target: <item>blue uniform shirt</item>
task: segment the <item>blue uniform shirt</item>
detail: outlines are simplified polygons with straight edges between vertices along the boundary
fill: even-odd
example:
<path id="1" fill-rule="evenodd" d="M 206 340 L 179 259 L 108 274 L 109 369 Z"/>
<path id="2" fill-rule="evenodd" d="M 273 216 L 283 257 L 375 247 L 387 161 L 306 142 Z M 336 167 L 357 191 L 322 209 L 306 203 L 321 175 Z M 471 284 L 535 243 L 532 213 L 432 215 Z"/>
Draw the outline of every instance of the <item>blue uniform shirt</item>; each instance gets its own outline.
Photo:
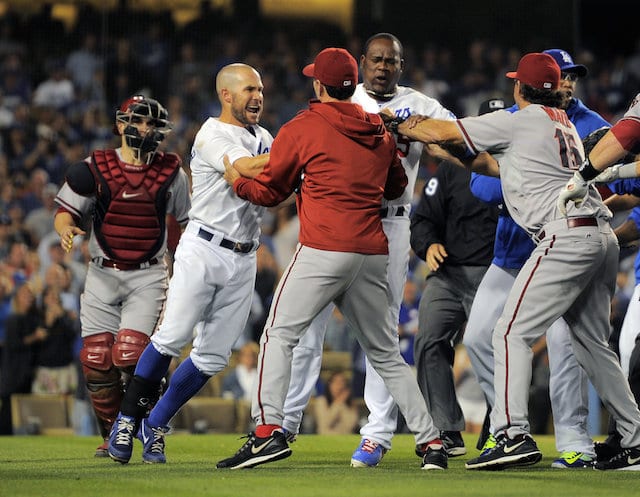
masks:
<path id="1" fill-rule="evenodd" d="M 613 192 L 621 195 L 626 194 L 631 194 L 636 196 L 640 196 L 640 178 L 631 178 L 629 179 L 617 180 L 607 184 L 607 185 Z M 640 284 L 640 252 L 637 253 L 634 263 L 634 267 L 636 284 Z M 628 218 L 635 222 L 636 226 L 640 229 L 640 207 L 636 207 L 631 212 Z"/>

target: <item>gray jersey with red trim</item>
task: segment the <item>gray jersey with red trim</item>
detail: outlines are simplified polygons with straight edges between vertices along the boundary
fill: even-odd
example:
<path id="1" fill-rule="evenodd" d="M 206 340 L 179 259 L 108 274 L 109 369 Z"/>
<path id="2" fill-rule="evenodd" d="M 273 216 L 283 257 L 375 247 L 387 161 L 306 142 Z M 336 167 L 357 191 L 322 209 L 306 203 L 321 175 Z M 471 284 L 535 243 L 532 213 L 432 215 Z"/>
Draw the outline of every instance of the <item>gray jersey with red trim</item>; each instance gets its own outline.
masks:
<path id="1" fill-rule="evenodd" d="M 576 129 L 562 110 L 532 104 L 514 113 L 499 111 L 477 117 L 470 117 L 458 120 L 458 125 L 469 148 L 475 153 L 486 151 L 499 153 L 500 175 L 505 203 L 514 220 L 530 234 L 536 234 L 546 223 L 563 217 L 556 207 L 556 201 L 559 193 L 582 163 L 584 155 L 584 149 Z M 604 206 L 599 193 L 594 187 L 590 187 L 587 197 L 581 206 L 577 208 L 572 202 L 568 208 L 568 216 L 591 216 L 609 219 L 612 213 Z"/>
<path id="2" fill-rule="evenodd" d="M 408 87 L 398 86 L 395 94 L 390 100 L 381 102 L 375 99 L 368 93 L 361 82 L 356 89 L 351 101 L 361 105 L 365 111 L 372 113 L 378 113 L 383 109 L 389 109 L 400 118 L 405 119 L 411 115 L 422 115 L 435 119 L 452 120 L 456 118 L 454 114 L 443 106 L 436 100 Z M 403 195 L 391 201 L 383 200 L 383 206 L 409 204 L 412 200 L 419 166 L 424 144 L 418 141 L 410 141 L 405 137 L 396 135 L 397 149 L 408 179 L 408 183 Z"/>
<path id="3" fill-rule="evenodd" d="M 627 119 L 640 120 L 640 92 L 635 97 L 630 105 L 629 109 L 627 111 L 624 115 L 622 119 Z"/>

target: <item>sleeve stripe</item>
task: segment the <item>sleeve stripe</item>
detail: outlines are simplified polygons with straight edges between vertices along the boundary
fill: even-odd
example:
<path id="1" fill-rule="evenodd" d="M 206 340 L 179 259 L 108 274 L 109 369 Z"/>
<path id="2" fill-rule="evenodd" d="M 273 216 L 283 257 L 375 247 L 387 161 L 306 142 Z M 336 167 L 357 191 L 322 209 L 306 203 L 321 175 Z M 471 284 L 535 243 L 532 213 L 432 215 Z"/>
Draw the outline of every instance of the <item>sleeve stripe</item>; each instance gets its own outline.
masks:
<path id="1" fill-rule="evenodd" d="M 72 206 L 66 202 L 66 201 L 59 197 L 56 197 L 55 201 L 65 210 L 72 214 L 74 216 L 78 218 L 82 218 L 82 213 Z"/>
<path id="2" fill-rule="evenodd" d="M 479 152 L 474 145 L 466 130 L 459 119 L 455 121 L 463 135 L 464 140 L 468 147 L 472 152 L 472 153 L 476 155 L 480 153 Z"/>

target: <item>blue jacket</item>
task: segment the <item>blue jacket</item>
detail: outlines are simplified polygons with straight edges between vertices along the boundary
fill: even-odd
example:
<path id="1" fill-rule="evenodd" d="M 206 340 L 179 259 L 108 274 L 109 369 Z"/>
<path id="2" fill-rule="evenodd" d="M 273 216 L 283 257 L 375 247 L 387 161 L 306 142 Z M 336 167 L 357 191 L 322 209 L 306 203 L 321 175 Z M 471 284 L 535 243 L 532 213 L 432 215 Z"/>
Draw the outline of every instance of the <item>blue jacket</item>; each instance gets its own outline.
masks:
<path id="1" fill-rule="evenodd" d="M 623 195 L 624 194 L 631 194 L 636 196 L 640 196 L 640 178 L 632 178 L 630 179 L 617 180 L 607 184 L 608 187 L 615 193 Z M 634 267 L 636 284 L 640 284 L 640 252 L 637 253 L 634 263 Z M 640 207 L 636 207 L 631 212 L 628 218 L 635 222 L 636 226 L 640 229 Z"/>

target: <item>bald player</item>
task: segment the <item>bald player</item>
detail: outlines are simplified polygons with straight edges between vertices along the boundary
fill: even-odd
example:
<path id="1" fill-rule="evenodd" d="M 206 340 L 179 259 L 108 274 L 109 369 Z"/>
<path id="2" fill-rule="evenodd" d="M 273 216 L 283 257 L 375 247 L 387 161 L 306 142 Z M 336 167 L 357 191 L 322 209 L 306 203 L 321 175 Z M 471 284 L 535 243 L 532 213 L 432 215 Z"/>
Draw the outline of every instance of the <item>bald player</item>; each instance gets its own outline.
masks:
<path id="1" fill-rule="evenodd" d="M 166 214 L 173 214 L 181 225 L 186 224 L 190 201 L 188 178 L 177 155 L 156 151 L 171 127 L 166 109 L 157 100 L 137 95 L 122 103 L 115 116 L 114 133 L 120 137 L 120 147 L 113 150 L 96 150 L 90 157 L 69 167 L 64 184 L 56 197 L 59 207 L 54 222 L 64 251 L 71 251 L 74 236 L 86 234 L 81 225 L 84 217 L 92 216 L 92 228 L 89 243 L 90 261 L 81 302 L 81 324 L 82 346 L 80 357 L 91 403 L 96 414 L 103 442 L 96 450 L 95 457 L 107 457 L 107 438 L 119 409 L 123 393 L 139 358 L 156 326 L 164 304 L 167 287 L 168 270 L 164 257 L 167 247 Z"/>
<path id="2" fill-rule="evenodd" d="M 502 111 L 452 122 L 410 119 L 398 127 L 399 132 L 427 143 L 464 145 L 475 154 L 486 151 L 502 153 L 499 165 L 494 164 L 492 173 L 500 175 L 506 206 L 516 222 L 533 238 L 537 245 L 517 276 L 493 335 L 495 404 L 490 418 L 496 433 L 497 445 L 466 463 L 466 469 L 499 469 L 538 463 L 542 455 L 530 434 L 527 409 L 528 394 L 531 378 L 531 345 L 562 315 L 569 326 L 576 359 L 586 372 L 621 431 L 624 455 L 613 462 L 597 463 L 596 469 L 640 469 L 640 413 L 614 353 L 608 346 L 610 302 L 615 288 L 619 249 L 617 240 L 609 224 L 610 213 L 595 188 L 588 188 L 578 207 L 571 205 L 565 212 L 555 200 L 583 161 L 583 147 L 575 127 L 564 111 L 557 108 L 562 97 L 559 92 L 560 68 L 550 54 L 530 53 L 522 57 L 515 72 L 506 73 L 515 81 L 513 95 L 520 110 L 512 114 Z"/>
<path id="3" fill-rule="evenodd" d="M 208 380 L 227 365 L 232 346 L 242 333 L 249 315 L 256 274 L 256 251 L 264 209 L 239 198 L 223 179 L 225 155 L 247 177 L 258 173 L 266 162 L 273 138 L 269 132 L 258 125 L 263 109 L 263 86 L 259 72 L 246 64 L 231 64 L 221 69 L 216 78 L 216 88 L 222 109 L 219 117 L 207 119 L 197 134 L 192 149 L 190 165 L 193 185 L 192 208 L 189 212 L 189 222 L 176 250 L 173 275 L 170 281 L 166 308 L 162 322 L 141 357 L 109 438 L 109 454 L 115 461 L 126 463 L 130 460 L 135 435 L 143 442 L 142 459 L 148 463 L 165 463 L 164 438 L 169 420 Z M 193 338 L 193 347 L 188 358 L 181 363 L 172 376 L 167 390 L 145 420 L 145 406 L 152 402 L 170 363 Z"/>

